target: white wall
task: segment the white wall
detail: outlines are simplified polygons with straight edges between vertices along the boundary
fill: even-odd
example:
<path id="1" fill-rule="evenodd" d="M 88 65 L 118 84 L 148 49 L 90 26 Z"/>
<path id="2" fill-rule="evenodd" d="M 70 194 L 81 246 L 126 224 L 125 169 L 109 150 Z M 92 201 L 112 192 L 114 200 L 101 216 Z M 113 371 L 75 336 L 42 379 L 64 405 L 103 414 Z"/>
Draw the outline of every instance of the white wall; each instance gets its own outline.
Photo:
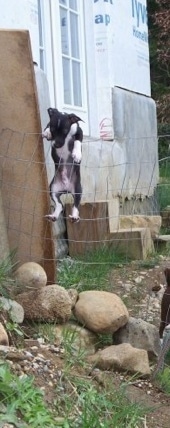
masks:
<path id="1" fill-rule="evenodd" d="M 38 20 L 38 13 L 37 0 L 0 0 L 1 11 L 0 14 L 0 29 L 19 29 L 23 30 L 26 29 L 30 31 L 31 43 L 32 46 L 33 60 L 37 62 L 39 61 L 39 43 Z"/>
<path id="2" fill-rule="evenodd" d="M 114 131 L 112 119 L 112 92 L 111 88 L 118 87 L 144 95 L 151 96 L 149 54 L 146 0 L 93 0 L 94 21 L 95 41 L 96 73 L 98 113 L 98 135 L 106 140 L 114 139 Z"/>

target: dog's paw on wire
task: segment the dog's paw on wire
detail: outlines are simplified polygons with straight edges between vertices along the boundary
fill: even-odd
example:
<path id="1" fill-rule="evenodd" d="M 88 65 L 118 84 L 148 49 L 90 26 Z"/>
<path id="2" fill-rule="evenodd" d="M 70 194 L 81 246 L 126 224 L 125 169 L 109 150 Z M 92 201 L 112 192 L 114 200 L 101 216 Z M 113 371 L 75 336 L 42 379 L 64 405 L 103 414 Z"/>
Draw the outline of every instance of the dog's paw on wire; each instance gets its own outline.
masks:
<path id="1" fill-rule="evenodd" d="M 69 215 L 69 217 L 72 223 L 78 223 L 80 221 L 80 217 L 74 217 L 71 215 Z"/>
<path id="2" fill-rule="evenodd" d="M 45 215 L 45 217 L 47 220 L 55 222 L 57 219 L 56 217 L 51 214 L 47 215 Z"/>

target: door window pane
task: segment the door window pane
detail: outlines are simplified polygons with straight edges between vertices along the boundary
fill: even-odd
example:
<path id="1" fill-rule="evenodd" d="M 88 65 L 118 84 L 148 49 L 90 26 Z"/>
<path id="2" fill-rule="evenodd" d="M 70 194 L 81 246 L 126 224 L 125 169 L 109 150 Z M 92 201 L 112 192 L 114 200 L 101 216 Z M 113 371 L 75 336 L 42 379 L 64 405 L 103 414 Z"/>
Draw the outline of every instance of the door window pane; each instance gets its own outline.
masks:
<path id="1" fill-rule="evenodd" d="M 70 12 L 70 22 L 71 40 L 71 53 L 74 58 L 80 58 L 79 49 L 79 40 L 78 33 L 79 35 L 78 28 L 78 16 L 74 13 Z"/>
<path id="2" fill-rule="evenodd" d="M 74 100 L 74 104 L 78 106 L 82 106 L 82 102 L 81 85 L 81 78 L 80 67 L 80 63 L 73 61 L 72 64 L 73 83 L 73 88 Z"/>
<path id="3" fill-rule="evenodd" d="M 69 0 L 69 7 L 74 10 L 77 10 L 77 0 Z"/>
<path id="4" fill-rule="evenodd" d="M 71 81 L 70 64 L 70 60 L 65 58 L 63 58 L 63 73 L 64 91 L 64 102 L 67 104 L 71 104 Z"/>
<path id="5" fill-rule="evenodd" d="M 80 44 L 80 8 L 77 7 L 81 4 L 74 0 L 69 0 L 65 3 L 60 1 L 60 15 L 61 33 L 62 55 L 63 76 L 64 96 L 64 103 L 67 104 L 80 107 L 82 106 L 82 52 Z"/>
<path id="6" fill-rule="evenodd" d="M 60 13 L 61 31 L 61 37 L 62 49 L 62 53 L 66 55 L 69 55 L 69 46 L 68 29 L 68 13 L 66 9 L 62 8 L 60 8 Z"/>
<path id="7" fill-rule="evenodd" d="M 62 4 L 66 6 L 67 6 L 68 0 L 59 0 L 60 4 Z"/>
<path id="8" fill-rule="evenodd" d="M 38 8 L 38 20 L 39 38 L 39 65 L 41 69 L 45 71 L 45 56 L 44 39 L 44 27 L 43 10 L 42 3 L 38 0 L 37 4 Z"/>

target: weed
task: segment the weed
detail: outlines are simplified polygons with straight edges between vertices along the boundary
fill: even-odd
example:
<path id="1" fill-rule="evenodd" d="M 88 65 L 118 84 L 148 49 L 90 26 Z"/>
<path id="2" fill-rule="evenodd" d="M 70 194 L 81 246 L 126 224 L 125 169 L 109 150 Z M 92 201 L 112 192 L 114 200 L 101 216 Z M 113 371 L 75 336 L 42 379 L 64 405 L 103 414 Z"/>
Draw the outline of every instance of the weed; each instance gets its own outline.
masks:
<path id="1" fill-rule="evenodd" d="M 32 326 L 33 330 L 34 328 L 34 332 L 33 336 L 36 338 L 43 338 L 45 342 L 52 344 L 56 343 L 55 342 L 56 336 L 56 326 L 53 322 L 53 324 L 47 323 L 33 323 Z"/>
<path id="2" fill-rule="evenodd" d="M 155 251 L 155 253 L 151 255 L 146 260 L 142 260 L 138 262 L 138 266 L 140 270 L 142 268 L 145 269 L 149 269 L 153 268 L 160 263 L 160 257 L 159 253 Z"/>
<path id="3" fill-rule="evenodd" d="M 170 162 L 170 158 L 167 158 L 160 161 L 159 174 L 160 172 L 160 182 L 157 188 L 157 195 L 159 203 L 160 209 L 162 210 L 168 205 L 170 205 L 170 167 L 169 169 Z"/>
<path id="4" fill-rule="evenodd" d="M 6 322 L 5 327 L 7 331 L 7 332 L 11 333 L 15 333 L 18 336 L 23 337 L 24 335 L 23 331 L 22 330 L 18 324 L 14 322 L 10 321 L 8 322 Z"/>
<path id="5" fill-rule="evenodd" d="M 0 295 L 1 295 L 8 298 L 10 297 L 10 290 L 12 285 L 14 285 L 14 281 L 12 278 L 12 271 L 16 263 L 14 263 L 14 261 L 15 251 L 13 251 L 4 259 L 0 261 Z"/>
<path id="6" fill-rule="evenodd" d="M 165 367 L 162 371 L 157 374 L 156 380 L 165 393 L 168 393 L 166 394 L 170 395 L 170 367 Z"/>
<path id="7" fill-rule="evenodd" d="M 88 378 L 73 377 L 69 377 L 69 394 L 64 394 L 62 402 L 61 401 L 61 397 L 57 393 L 56 407 L 60 409 L 60 414 L 62 411 L 64 415 L 67 415 L 67 421 L 74 416 L 74 424 L 67 424 L 68 428 L 87 428 L 91 427 L 96 428 L 135 428 L 139 427 L 145 414 L 148 410 L 138 404 L 130 402 L 127 397 L 125 385 L 120 386 L 119 390 L 115 389 L 111 382 L 108 391 L 104 390 L 100 390 L 92 384 Z"/>
<path id="8" fill-rule="evenodd" d="M 33 428 L 53 428 L 56 424 L 51 412 L 47 408 L 44 401 L 43 397 L 43 393 L 38 389 L 33 386 L 33 378 L 25 376 L 18 378 L 16 375 L 12 374 L 7 364 L 0 364 L 0 400 L 4 410 L 0 415 L 0 420 L 7 423 L 11 422 L 16 424 L 17 427 L 19 420 L 18 416 L 20 415 L 24 423 L 28 423 Z M 25 426 L 22 422 L 22 428 Z"/>
<path id="9" fill-rule="evenodd" d="M 67 371 L 68 373 L 72 367 L 76 365 L 78 365 L 85 368 L 87 364 L 85 360 L 86 355 L 86 351 L 84 347 L 82 347 L 81 342 L 79 338 L 79 334 L 78 331 L 74 330 L 70 330 L 69 328 L 65 327 L 62 332 L 62 346 L 64 349 L 64 367 L 63 371 L 65 376 Z"/>

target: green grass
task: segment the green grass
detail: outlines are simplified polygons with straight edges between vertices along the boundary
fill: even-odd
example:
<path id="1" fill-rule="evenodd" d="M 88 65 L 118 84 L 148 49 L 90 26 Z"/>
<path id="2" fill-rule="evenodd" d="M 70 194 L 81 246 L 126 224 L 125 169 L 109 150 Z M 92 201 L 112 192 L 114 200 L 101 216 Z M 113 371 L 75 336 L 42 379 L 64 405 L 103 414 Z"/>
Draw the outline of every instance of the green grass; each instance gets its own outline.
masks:
<path id="1" fill-rule="evenodd" d="M 14 285 L 14 281 L 12 278 L 12 273 L 13 269 L 16 264 L 14 261 L 15 251 L 13 252 L 11 252 L 7 257 L 2 260 L 0 260 L 0 295 L 4 296 L 5 297 L 9 297 L 9 291 Z"/>
<path id="2" fill-rule="evenodd" d="M 100 289 L 108 289 L 109 285 L 108 286 L 107 275 L 111 269 L 120 267 L 120 265 L 127 263 L 127 258 L 125 262 L 125 256 L 118 254 L 110 248 L 104 248 L 91 252 L 87 253 L 84 257 L 78 257 L 74 259 L 68 258 L 64 259 L 62 262 L 58 263 L 58 270 L 57 283 L 67 289 L 75 287 L 79 292 L 87 290 Z"/>
<path id="3" fill-rule="evenodd" d="M 127 385 L 123 384 L 118 387 L 120 388 L 116 390 L 111 381 L 107 391 L 103 388 L 101 390 L 94 385 L 91 380 L 86 377 L 70 376 L 68 380 L 69 382 L 69 394 L 65 394 L 61 399 L 61 395 L 57 393 L 56 407 L 60 410 L 60 415 L 67 416 L 67 428 L 119 428 L 132 428 L 143 427 L 142 419 L 148 411 L 144 406 L 130 401 L 127 397 L 126 390 Z M 72 419 L 72 422 L 68 422 Z"/>
<path id="4" fill-rule="evenodd" d="M 157 195 L 159 203 L 160 209 L 161 210 L 162 210 L 167 207 L 166 206 L 170 205 L 170 158 L 169 161 L 165 160 L 165 161 L 160 162 L 159 172 L 160 176 L 160 182 L 157 188 Z"/>
<path id="5" fill-rule="evenodd" d="M 55 420 L 52 414 L 48 409 L 44 402 L 43 393 L 39 389 L 34 387 L 33 382 L 33 378 L 25 376 L 19 378 L 14 374 L 12 374 L 7 364 L 1 362 L 0 367 L 0 421 L 3 421 L 5 425 L 5 423 L 13 423 L 17 427 L 24 428 L 29 423 L 30 428 L 53 428 L 55 425 Z"/>
<path id="6" fill-rule="evenodd" d="M 161 372 L 157 374 L 156 379 L 157 382 L 162 389 L 166 394 L 170 395 L 170 367 L 165 367 Z"/>

